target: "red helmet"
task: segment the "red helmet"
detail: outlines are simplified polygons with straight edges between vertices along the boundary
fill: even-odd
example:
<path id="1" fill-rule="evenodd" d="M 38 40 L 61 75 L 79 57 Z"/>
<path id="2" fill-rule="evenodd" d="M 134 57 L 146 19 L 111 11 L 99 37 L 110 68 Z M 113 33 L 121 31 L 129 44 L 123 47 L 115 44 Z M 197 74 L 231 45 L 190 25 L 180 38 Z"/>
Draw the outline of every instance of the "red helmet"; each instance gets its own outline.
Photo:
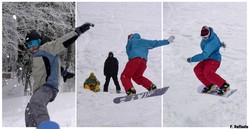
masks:
<path id="1" fill-rule="evenodd" d="M 205 26 L 203 26 L 201 30 L 201 32 L 200 36 L 204 37 L 209 35 L 210 34 L 210 30 L 209 27 Z"/>

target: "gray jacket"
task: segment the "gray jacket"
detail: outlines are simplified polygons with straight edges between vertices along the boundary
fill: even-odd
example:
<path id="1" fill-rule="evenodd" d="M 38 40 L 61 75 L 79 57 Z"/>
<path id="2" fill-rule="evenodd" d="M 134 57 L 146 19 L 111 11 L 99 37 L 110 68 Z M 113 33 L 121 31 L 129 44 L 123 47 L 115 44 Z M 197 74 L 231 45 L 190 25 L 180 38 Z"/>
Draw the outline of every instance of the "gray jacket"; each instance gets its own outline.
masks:
<path id="1" fill-rule="evenodd" d="M 75 41 L 78 37 L 77 33 L 74 31 L 72 31 L 68 33 L 54 41 L 48 42 L 39 47 L 39 49 L 35 52 L 33 53 L 32 68 L 32 75 L 34 80 L 33 91 L 35 91 L 40 87 L 43 85 L 49 86 L 54 88 L 57 89 L 58 89 L 59 83 L 60 71 L 60 67 L 59 58 L 58 54 L 64 50 L 70 45 L 75 42 Z"/>

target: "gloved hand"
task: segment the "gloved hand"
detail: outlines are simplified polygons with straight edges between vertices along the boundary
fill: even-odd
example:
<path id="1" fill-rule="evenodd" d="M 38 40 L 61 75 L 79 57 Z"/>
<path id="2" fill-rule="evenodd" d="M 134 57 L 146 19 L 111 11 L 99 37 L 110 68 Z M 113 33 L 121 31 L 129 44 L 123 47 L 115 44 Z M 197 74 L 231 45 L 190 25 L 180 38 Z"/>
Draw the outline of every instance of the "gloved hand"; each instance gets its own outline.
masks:
<path id="1" fill-rule="evenodd" d="M 189 63 L 193 62 L 191 60 L 191 57 L 189 57 L 188 59 L 187 57 L 187 62 Z"/>
<path id="2" fill-rule="evenodd" d="M 94 24 L 90 23 L 84 23 L 84 24 L 76 28 L 75 31 L 78 35 L 79 36 L 83 33 L 90 29 L 90 25 L 92 27 L 94 27 Z"/>
<path id="3" fill-rule="evenodd" d="M 222 47 L 225 48 L 226 48 L 226 46 L 225 42 L 221 42 Z"/>
<path id="4" fill-rule="evenodd" d="M 176 37 L 172 35 L 167 39 L 169 43 L 172 43 L 175 38 Z"/>
<path id="5" fill-rule="evenodd" d="M 67 79 L 70 79 L 74 77 L 76 75 L 74 73 L 68 72 L 67 72 L 66 76 L 63 76 L 63 80 L 65 83 Z"/>
<path id="6" fill-rule="evenodd" d="M 67 71 L 67 67 L 64 69 L 61 65 L 61 76 L 63 77 L 63 81 L 66 82 L 66 80 L 74 77 L 75 75 L 75 74 Z"/>

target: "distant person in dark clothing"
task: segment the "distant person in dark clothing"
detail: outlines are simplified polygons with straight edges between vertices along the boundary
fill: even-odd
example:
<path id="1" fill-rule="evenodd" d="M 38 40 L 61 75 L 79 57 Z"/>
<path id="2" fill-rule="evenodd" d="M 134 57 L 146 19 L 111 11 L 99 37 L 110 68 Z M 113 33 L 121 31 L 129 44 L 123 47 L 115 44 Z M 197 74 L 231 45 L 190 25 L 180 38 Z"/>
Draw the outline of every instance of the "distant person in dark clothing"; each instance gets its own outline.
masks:
<path id="1" fill-rule="evenodd" d="M 120 93 L 121 88 L 120 87 L 117 76 L 118 74 L 118 64 L 119 64 L 117 59 L 115 58 L 113 53 L 111 52 L 109 52 L 108 58 L 106 60 L 104 66 L 104 74 L 106 77 L 106 81 L 104 85 L 104 90 L 102 91 L 107 92 L 108 92 L 108 87 L 110 80 L 110 78 L 112 78 L 116 87 L 116 92 L 119 93 Z"/>

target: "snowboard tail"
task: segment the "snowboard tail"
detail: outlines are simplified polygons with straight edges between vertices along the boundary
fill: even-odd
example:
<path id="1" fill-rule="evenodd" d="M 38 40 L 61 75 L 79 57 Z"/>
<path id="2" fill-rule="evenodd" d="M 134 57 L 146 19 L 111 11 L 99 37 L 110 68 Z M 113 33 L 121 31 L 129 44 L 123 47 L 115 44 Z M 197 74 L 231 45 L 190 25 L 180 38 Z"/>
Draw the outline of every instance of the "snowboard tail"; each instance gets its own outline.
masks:
<path id="1" fill-rule="evenodd" d="M 132 95 L 133 96 L 125 96 L 114 98 L 113 102 L 117 104 L 125 102 L 127 102 L 135 100 L 143 99 L 151 97 L 163 95 L 168 89 L 170 87 L 162 87 L 164 88 L 159 88 L 155 90 L 151 91 L 148 91 Z"/>

